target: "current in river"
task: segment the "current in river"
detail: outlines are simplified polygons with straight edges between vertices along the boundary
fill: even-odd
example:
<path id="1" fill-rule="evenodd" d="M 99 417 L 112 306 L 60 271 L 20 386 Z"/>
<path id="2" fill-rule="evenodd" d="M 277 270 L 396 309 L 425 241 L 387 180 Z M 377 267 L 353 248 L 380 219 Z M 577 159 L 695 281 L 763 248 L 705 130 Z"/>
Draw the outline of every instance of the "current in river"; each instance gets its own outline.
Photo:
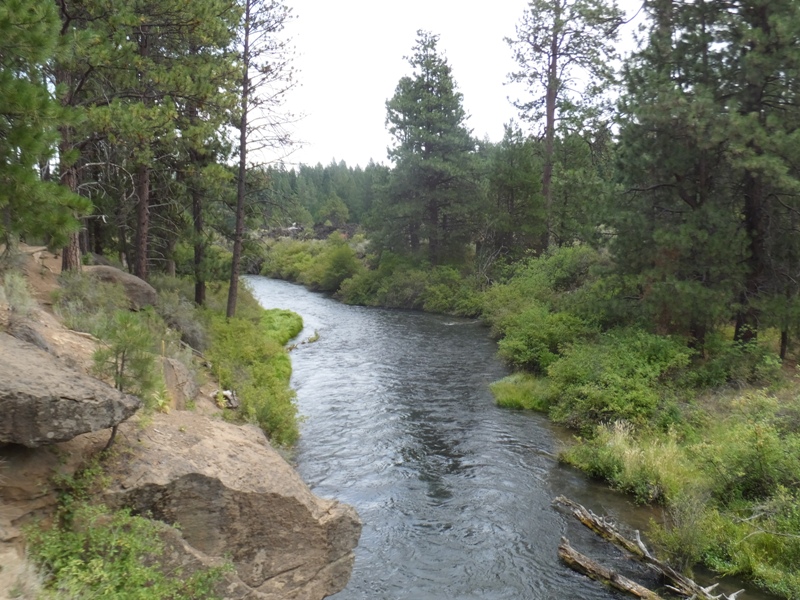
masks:
<path id="1" fill-rule="evenodd" d="M 304 328 L 291 355 L 298 408 L 303 420 L 295 458 L 298 472 L 317 495 L 354 505 L 364 524 L 352 576 L 345 590 L 331 597 L 337 600 L 505 600 L 606 599 L 622 597 L 562 565 L 556 553 L 562 535 L 579 551 L 650 586 L 658 585 L 616 550 L 551 505 L 554 498 L 562 494 L 620 522 L 624 529 L 646 529 L 650 518 L 660 519 L 660 512 L 634 506 L 627 498 L 557 462 L 557 452 L 570 436 L 541 415 L 496 407 L 488 385 L 509 373 L 496 356 L 496 344 L 478 321 L 415 312 L 347 306 L 293 284 L 260 277 L 246 278 L 264 308 L 287 308 L 303 316 Z M 753 592 L 744 599 L 768 598 Z M 302 343 L 316 334 L 320 337 L 314 343 Z"/>

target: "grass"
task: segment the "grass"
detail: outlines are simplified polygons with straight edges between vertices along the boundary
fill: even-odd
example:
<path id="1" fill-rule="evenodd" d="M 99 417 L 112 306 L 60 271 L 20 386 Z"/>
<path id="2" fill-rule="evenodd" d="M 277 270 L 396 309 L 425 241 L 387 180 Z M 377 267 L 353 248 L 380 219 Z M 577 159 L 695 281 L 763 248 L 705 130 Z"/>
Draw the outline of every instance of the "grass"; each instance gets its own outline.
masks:
<path id="1" fill-rule="evenodd" d="M 772 593 L 787 598 L 800 598 L 800 434 L 797 427 L 800 403 L 796 395 L 784 393 L 782 398 L 764 390 L 749 389 L 705 398 L 707 405 L 693 407 L 694 414 L 682 427 L 665 432 L 650 428 L 636 428 L 624 422 L 598 426 L 592 437 L 580 440 L 563 454 L 562 459 L 593 475 L 607 480 L 616 488 L 634 495 L 638 501 L 665 505 L 669 519 L 664 526 L 653 525 L 651 536 L 658 544 L 659 552 L 677 568 L 688 569 L 699 561 L 721 573 L 743 576 Z"/>

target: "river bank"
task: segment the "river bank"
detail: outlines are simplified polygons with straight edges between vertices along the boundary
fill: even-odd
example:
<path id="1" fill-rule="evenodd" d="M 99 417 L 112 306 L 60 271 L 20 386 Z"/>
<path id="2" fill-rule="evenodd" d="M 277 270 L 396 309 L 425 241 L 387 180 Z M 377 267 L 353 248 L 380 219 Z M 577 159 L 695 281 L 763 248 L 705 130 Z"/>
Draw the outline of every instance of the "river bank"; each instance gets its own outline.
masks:
<path id="1" fill-rule="evenodd" d="M 102 452 L 109 439 L 109 431 L 89 431 L 57 444 L 0 444 L 0 597 L 30 598 L 101 594 L 120 598 L 139 597 L 145 587 L 149 598 L 299 598 L 318 600 L 342 588 L 348 579 L 361 526 L 356 513 L 347 505 L 314 496 L 294 471 L 274 449 L 258 427 L 223 422 L 218 381 L 206 380 L 200 387 L 179 360 L 164 355 L 170 339 L 162 338 L 154 360 L 165 387 L 148 400 L 149 408 L 121 424 L 110 453 Z M 0 287 L 0 335 L 21 346 L 13 355 L 28 365 L 15 376 L 4 378 L 0 395 L 5 407 L 14 400 L 16 386 L 48 389 L 48 381 L 64 372 L 75 383 L 80 372 L 93 371 L 99 349 L 109 342 L 64 326 L 52 308 L 53 292 L 59 290 L 58 260 L 43 249 L 23 249 L 23 278 L 5 276 Z M 288 387 L 289 360 L 270 360 L 277 352 L 260 352 L 265 342 L 281 348 L 286 314 L 275 310 L 253 324 L 260 343 L 248 344 L 245 337 L 234 335 L 240 347 Z M 226 359 L 216 356 L 217 373 L 235 369 L 234 381 L 241 381 L 243 363 L 235 364 L 233 352 Z M 248 406 L 247 386 L 239 386 L 240 412 Z M 84 290 L 97 292 L 104 284 L 88 279 Z M 86 318 L 98 317 L 96 310 L 76 310 Z M 261 415 L 241 413 L 239 419 L 258 421 Z M 6 415 L 14 422 L 18 408 L 10 407 Z M 34 567 L 26 558 L 26 548 L 39 564 Z M 81 393 L 74 385 L 69 397 L 78 399 Z M 257 523 L 270 523 L 266 533 Z M 230 408 L 227 421 L 238 414 Z M 30 341 L 24 343 L 6 331 Z"/>
<path id="2" fill-rule="evenodd" d="M 357 508 L 365 523 L 350 584 L 334 598 L 340 600 L 415 598 L 514 598 L 547 599 L 556 595 L 605 600 L 615 596 L 560 564 L 556 552 L 561 534 L 595 557 L 629 573 L 630 563 L 549 505 L 561 493 L 632 529 L 646 529 L 652 519 L 664 519 L 663 509 L 635 505 L 630 498 L 560 462 L 557 455 L 573 438 L 569 431 L 548 421 L 542 414 L 498 408 L 489 390 L 490 383 L 510 372 L 496 356 L 496 345 L 478 321 L 424 313 L 348 306 L 294 284 L 255 277 L 248 279 L 260 301 L 267 307 L 291 307 L 303 316 L 306 328 L 300 337 L 319 332 L 319 341 L 292 350 L 293 382 L 303 423 L 295 457 L 298 471 L 318 495 L 338 497 Z M 723 582 L 728 593 L 744 586 L 736 580 Z M 761 599 L 774 598 L 752 590 L 744 597 Z"/>

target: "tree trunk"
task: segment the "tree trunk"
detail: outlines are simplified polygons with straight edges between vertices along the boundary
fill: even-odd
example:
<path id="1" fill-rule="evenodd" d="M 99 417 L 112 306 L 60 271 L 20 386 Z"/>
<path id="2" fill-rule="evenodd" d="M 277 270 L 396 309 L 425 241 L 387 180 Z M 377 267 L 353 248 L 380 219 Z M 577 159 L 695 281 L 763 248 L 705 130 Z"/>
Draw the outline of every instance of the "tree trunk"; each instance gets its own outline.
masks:
<path id="1" fill-rule="evenodd" d="M 62 272 L 77 271 L 81 271 L 81 258 L 79 238 L 79 232 L 70 234 L 67 244 L 62 251 Z"/>
<path id="2" fill-rule="evenodd" d="M 431 201 L 428 205 L 427 210 L 428 240 L 428 257 L 432 265 L 436 265 L 440 264 L 441 258 L 441 246 L 439 216 L 439 208 L 435 201 Z"/>
<path id="3" fill-rule="evenodd" d="M 601 565 L 575 550 L 566 538 L 562 537 L 558 550 L 558 557 L 571 569 L 635 597 L 645 600 L 662 600 L 661 596 L 612 570 Z"/>
<path id="4" fill-rule="evenodd" d="M 767 254 L 764 215 L 766 202 L 763 183 L 760 177 L 755 174 L 748 172 L 745 176 L 743 217 L 749 244 L 749 255 L 747 262 L 748 272 L 746 278 L 744 291 L 741 296 L 740 300 L 742 308 L 736 318 L 734 338 L 738 342 L 747 343 L 757 338 L 758 330 L 759 311 L 755 304 L 762 291 Z"/>
<path id="5" fill-rule="evenodd" d="M 61 159 L 59 167 L 61 184 L 74 193 L 77 193 L 78 185 L 78 180 L 77 171 L 74 164 L 67 164 L 63 159 L 72 148 L 72 133 L 69 127 L 64 126 L 60 128 L 61 139 L 59 145 L 59 151 Z M 80 232 L 73 232 L 69 236 L 66 246 L 62 249 L 62 272 L 77 271 L 81 270 Z"/>
<path id="6" fill-rule="evenodd" d="M 559 31 L 554 29 L 551 40 L 550 53 L 550 61 L 548 69 L 545 114 L 546 124 L 545 137 L 544 160 L 542 179 L 542 191 L 545 207 L 545 231 L 543 235 L 542 246 L 545 251 L 552 246 L 554 240 L 552 223 L 553 219 L 552 181 L 554 148 L 556 100 L 558 85 L 558 37 Z"/>
<path id="7" fill-rule="evenodd" d="M 789 338 L 789 333 L 787 328 L 783 328 L 781 332 L 780 341 L 780 358 L 782 361 L 785 360 L 788 352 Z"/>
<path id="8" fill-rule="evenodd" d="M 145 281 L 148 277 L 148 250 L 149 216 L 150 176 L 150 169 L 146 164 L 140 164 L 137 170 L 136 181 L 137 200 L 136 211 L 135 253 L 134 274 Z"/>
<path id="9" fill-rule="evenodd" d="M 236 220 L 234 235 L 234 240 L 230 282 L 226 314 L 229 319 L 235 316 L 238 293 L 238 285 L 244 226 L 244 212 L 246 188 L 245 182 L 247 159 L 247 132 L 250 88 L 251 82 L 249 78 L 250 56 L 250 44 L 251 12 L 252 4 L 251 0 L 245 0 L 244 33 L 242 52 L 243 60 L 242 71 L 241 108 L 241 117 L 239 127 L 240 135 L 239 163 L 237 193 Z"/>
<path id="10" fill-rule="evenodd" d="M 195 294 L 194 301 L 197 306 L 201 306 L 205 305 L 206 289 L 205 258 L 204 225 L 202 207 L 202 199 L 201 194 L 196 185 L 193 185 L 192 192 L 193 225 L 195 238 L 194 245 L 194 264 Z"/>

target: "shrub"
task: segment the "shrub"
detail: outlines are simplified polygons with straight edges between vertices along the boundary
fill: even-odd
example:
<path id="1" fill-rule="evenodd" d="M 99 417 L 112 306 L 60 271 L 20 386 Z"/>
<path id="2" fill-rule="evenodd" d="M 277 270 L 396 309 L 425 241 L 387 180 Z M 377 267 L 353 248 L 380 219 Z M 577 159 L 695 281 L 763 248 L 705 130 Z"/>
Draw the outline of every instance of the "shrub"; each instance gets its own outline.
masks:
<path id="1" fill-rule="evenodd" d="M 473 284 L 456 269 L 448 266 L 437 266 L 430 272 L 426 286 L 422 294 L 422 306 L 425 311 L 430 312 L 472 317 L 478 315 L 480 311 L 480 299 Z"/>
<path id="2" fill-rule="evenodd" d="M 506 325 L 506 335 L 498 344 L 500 356 L 515 367 L 543 374 L 547 369 L 559 356 L 567 346 L 595 332 L 594 328 L 574 315 L 562 312 L 551 313 L 543 304 L 534 303 L 517 315 L 508 318 Z"/>
<path id="3" fill-rule="evenodd" d="M 800 499 L 796 490 L 778 487 L 770 498 L 754 506 L 741 507 L 737 513 L 731 514 L 716 510 L 708 511 L 704 524 L 704 529 L 709 539 L 704 555 L 704 562 L 719 572 L 744 577 L 755 582 L 761 587 L 781 597 L 800 598 L 800 540 L 797 533 L 800 529 L 800 511 L 797 507 Z"/>
<path id="4" fill-rule="evenodd" d="M 63 273 L 60 278 L 61 288 L 56 291 L 54 307 L 57 314 L 61 316 L 67 326 L 78 331 L 82 331 L 98 335 L 106 326 L 107 321 L 116 311 L 129 311 L 129 300 L 122 285 L 113 283 L 100 281 L 87 275 L 77 272 Z"/>
<path id="5" fill-rule="evenodd" d="M 315 290 L 336 292 L 344 281 L 355 275 L 363 268 L 354 251 L 340 234 L 334 233 L 329 236 L 327 244 L 320 250 L 315 259 L 299 276 L 299 281 Z"/>
<path id="6" fill-rule="evenodd" d="M 690 351 L 681 343 L 673 339 L 636 330 L 614 330 L 599 337 L 597 342 L 577 344 L 566 349 L 562 357 L 551 363 L 548 369 L 552 395 L 556 400 L 551 409 L 551 416 L 556 420 L 578 429 L 584 429 L 597 423 L 621 420 L 642 424 L 653 416 L 663 398 L 670 394 L 665 376 L 689 364 Z"/>
<path id="7" fill-rule="evenodd" d="M 777 354 L 755 340 L 745 344 L 724 338 L 720 331 L 708 336 L 705 348 L 708 357 L 701 360 L 685 375 L 686 383 L 694 388 L 719 387 L 730 383 L 741 388 L 747 384 L 771 383 L 781 379 L 781 361 Z"/>
<path id="8" fill-rule="evenodd" d="M 655 546 L 658 554 L 671 566 L 680 572 L 689 573 L 695 565 L 701 562 L 709 547 L 708 522 L 711 511 L 708 504 L 710 500 L 706 492 L 689 488 L 680 492 L 671 498 L 666 514 L 666 520 L 664 524 L 651 523 L 649 535 Z"/>
<path id="9" fill-rule="evenodd" d="M 200 570 L 189 577 L 169 576 L 162 569 L 159 558 L 164 553 L 164 544 L 159 533 L 165 525 L 133 515 L 127 510 L 111 511 L 103 506 L 94 506 L 84 502 L 70 504 L 68 515 L 62 508 L 55 525 L 49 528 L 36 527 L 27 529 L 28 550 L 32 558 L 48 576 L 45 587 L 58 593 L 58 597 L 113 598 L 120 600 L 191 600 L 214 597 L 213 586 L 222 575 L 223 569 Z"/>
<path id="10" fill-rule="evenodd" d="M 708 440 L 693 447 L 699 459 L 705 465 L 715 498 L 725 506 L 741 500 L 759 500 L 770 496 L 778 486 L 792 487 L 797 485 L 800 471 L 800 435 L 793 432 L 781 432 L 777 424 L 764 418 L 742 420 L 735 417 L 716 423 Z"/>
<path id="11" fill-rule="evenodd" d="M 591 271 L 592 267 L 600 262 L 600 255 L 590 248 L 582 246 L 558 248 L 542 256 L 531 259 L 518 268 L 511 279 L 506 283 L 493 286 L 483 294 L 483 317 L 498 336 L 505 335 L 515 326 L 514 319 L 534 304 L 558 312 L 571 296 L 592 280 Z"/>
<path id="12" fill-rule="evenodd" d="M 25 279 L 22 274 L 15 271 L 9 271 L 3 276 L 2 283 L 0 287 L 0 298 L 4 297 L 11 310 L 21 315 L 27 316 L 37 304 L 31 295 Z"/>
<path id="13" fill-rule="evenodd" d="M 268 276 L 293 281 L 299 281 L 301 275 L 312 267 L 315 258 L 321 250 L 322 242 L 313 240 L 309 241 L 283 239 L 270 244 L 262 268 L 261 273 Z"/>

